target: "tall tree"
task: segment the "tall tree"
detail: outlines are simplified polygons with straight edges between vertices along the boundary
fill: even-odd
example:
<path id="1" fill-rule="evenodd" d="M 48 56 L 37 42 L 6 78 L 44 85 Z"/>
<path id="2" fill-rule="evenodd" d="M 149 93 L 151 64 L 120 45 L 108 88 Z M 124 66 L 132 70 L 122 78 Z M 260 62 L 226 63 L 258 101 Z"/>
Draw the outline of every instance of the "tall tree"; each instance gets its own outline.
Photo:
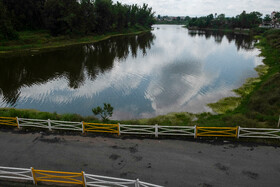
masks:
<path id="1" fill-rule="evenodd" d="M 110 31 L 113 23 L 113 4 L 112 0 L 95 0 L 94 6 L 95 4 L 96 19 L 97 23 L 96 27 L 96 31 L 99 33 L 104 33 L 102 32 Z"/>
<path id="2" fill-rule="evenodd" d="M 83 19 L 81 15 L 80 4 L 75 0 L 48 0 L 45 5 L 45 7 L 44 11 L 46 27 L 50 30 L 53 35 L 63 34 L 67 34 L 76 33 L 76 34 L 81 33 L 81 20 Z"/>
<path id="3" fill-rule="evenodd" d="M 13 27 L 9 16 L 8 13 L 7 9 L 4 5 L 2 1 L 3 0 L 0 0 L 0 40 L 3 39 L 17 39 L 18 37 L 18 36 Z"/>

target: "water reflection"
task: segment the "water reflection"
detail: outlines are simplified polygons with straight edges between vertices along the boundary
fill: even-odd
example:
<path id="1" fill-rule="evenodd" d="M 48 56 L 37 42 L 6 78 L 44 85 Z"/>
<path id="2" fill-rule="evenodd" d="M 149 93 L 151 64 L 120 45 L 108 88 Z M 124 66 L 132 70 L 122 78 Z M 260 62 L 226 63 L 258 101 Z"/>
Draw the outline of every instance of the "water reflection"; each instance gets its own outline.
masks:
<path id="1" fill-rule="evenodd" d="M 242 85 L 246 78 L 258 75 L 254 70 L 255 66 L 260 64 L 262 59 L 258 57 L 259 51 L 253 48 L 254 40 L 247 36 L 202 32 L 191 33 L 186 29 L 176 25 L 157 25 L 157 29 L 149 33 L 133 36 L 118 37 L 93 44 L 71 47 L 51 52 L 34 55 L 0 59 L 0 106 L 4 107 L 13 106 L 20 108 L 33 108 L 44 111 L 63 113 L 72 112 L 90 116 L 92 107 L 100 105 L 107 101 L 115 107 L 113 119 L 122 119 L 150 117 L 171 112 L 178 112 L 182 111 L 195 112 L 209 111 L 207 103 L 214 102 L 223 97 L 235 95 L 231 90 Z"/>
<path id="2" fill-rule="evenodd" d="M 137 58 L 137 53 L 145 55 L 147 50 L 149 50 L 155 37 L 151 32 L 137 36 L 129 36 L 109 39 L 104 42 L 100 42 L 79 47 L 70 47 L 66 49 L 48 53 L 44 53 L 32 56 L 20 56 L 12 58 L 0 58 L 0 84 L 2 99 L 7 105 L 15 105 L 20 95 L 20 89 L 23 87 L 29 87 L 35 84 L 36 85 L 44 84 L 49 81 L 57 78 L 64 77 L 67 79 L 68 83 L 67 83 L 70 88 L 76 89 L 85 83 L 85 73 L 93 81 L 98 75 L 111 70 L 115 60 L 125 60 L 129 54 L 130 49 L 134 58 Z"/>
<path id="3" fill-rule="evenodd" d="M 227 40 L 229 41 L 227 42 L 234 42 L 238 50 L 240 49 L 249 50 L 253 50 L 254 48 L 254 46 L 257 41 L 251 36 L 246 35 L 242 34 L 227 33 L 219 31 L 209 31 L 193 30 L 189 30 L 188 32 L 189 36 L 193 37 L 197 36 L 202 37 L 206 37 L 204 38 L 209 39 L 213 36 L 214 40 L 217 44 L 221 44 L 222 41 L 225 36 Z"/>

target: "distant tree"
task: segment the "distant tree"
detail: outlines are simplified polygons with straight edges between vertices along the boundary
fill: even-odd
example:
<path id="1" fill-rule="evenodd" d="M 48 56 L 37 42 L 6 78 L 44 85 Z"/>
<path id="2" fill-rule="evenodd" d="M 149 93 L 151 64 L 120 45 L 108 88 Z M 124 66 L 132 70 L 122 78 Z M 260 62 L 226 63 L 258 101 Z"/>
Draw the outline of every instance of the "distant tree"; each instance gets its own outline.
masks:
<path id="1" fill-rule="evenodd" d="M 75 0 L 48 0 L 46 2 L 44 11 L 46 27 L 50 30 L 53 35 L 63 34 L 80 33 L 81 33 L 81 21 L 83 18 L 81 17 L 80 4 Z"/>
<path id="2" fill-rule="evenodd" d="M 95 108 L 92 109 L 92 111 L 94 114 L 95 115 L 100 115 L 103 121 L 107 121 L 109 118 L 110 117 L 111 117 L 113 113 L 113 109 L 114 109 L 110 104 L 106 103 L 104 103 L 104 107 L 103 108 L 99 106 Z"/>
<path id="3" fill-rule="evenodd" d="M 94 7 L 95 5 L 96 19 L 97 23 L 96 27 L 96 31 L 99 33 L 103 33 L 107 31 L 110 31 L 113 24 L 113 4 L 112 0 L 95 0 Z"/>
<path id="4" fill-rule="evenodd" d="M 265 23 L 269 23 L 273 20 L 271 19 L 269 14 L 266 14 L 263 20 Z"/>
<path id="5" fill-rule="evenodd" d="M 280 12 L 277 12 L 274 16 L 275 19 L 280 19 Z"/>
<path id="6" fill-rule="evenodd" d="M 19 37 L 14 29 L 9 16 L 8 13 L 7 9 L 4 5 L 2 1 L 3 0 L 0 0 L 0 39 L 8 39 L 6 40 L 16 39 Z"/>
<path id="7" fill-rule="evenodd" d="M 8 8 L 7 9 L 10 13 L 10 17 L 13 24 L 13 27 L 17 30 L 39 29 L 45 28 L 44 27 L 43 11 L 46 0 L 3 0 L 4 5 Z"/>
<path id="8" fill-rule="evenodd" d="M 82 29 L 85 34 L 91 33 L 95 31 L 96 27 L 96 17 L 95 12 L 94 1 L 92 0 L 81 0 L 81 17 L 84 19 L 80 20 L 82 23 Z"/>

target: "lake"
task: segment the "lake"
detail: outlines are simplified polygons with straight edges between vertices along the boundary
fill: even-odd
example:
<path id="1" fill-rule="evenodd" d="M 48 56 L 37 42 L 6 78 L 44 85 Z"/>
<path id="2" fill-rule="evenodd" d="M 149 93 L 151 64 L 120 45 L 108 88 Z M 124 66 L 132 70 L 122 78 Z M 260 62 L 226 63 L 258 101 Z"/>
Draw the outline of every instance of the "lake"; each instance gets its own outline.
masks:
<path id="1" fill-rule="evenodd" d="M 92 115 L 91 109 L 109 102 L 114 108 L 113 119 L 122 119 L 145 118 L 166 114 L 172 112 L 190 112 L 195 113 L 212 111 L 206 104 L 215 102 L 224 97 L 236 95 L 232 90 L 239 87 L 250 77 L 257 77 L 257 72 L 253 69 L 262 63 L 262 58 L 258 56 L 261 52 L 253 46 L 257 41 L 249 36 L 230 34 L 225 34 L 217 32 L 190 31 L 178 25 L 153 25 L 154 30 L 145 34 L 115 37 L 96 43 L 63 48 L 48 52 L 0 58 L 0 107 L 9 107 L 35 109 L 43 111 L 62 113 L 77 113 L 84 116 Z"/>

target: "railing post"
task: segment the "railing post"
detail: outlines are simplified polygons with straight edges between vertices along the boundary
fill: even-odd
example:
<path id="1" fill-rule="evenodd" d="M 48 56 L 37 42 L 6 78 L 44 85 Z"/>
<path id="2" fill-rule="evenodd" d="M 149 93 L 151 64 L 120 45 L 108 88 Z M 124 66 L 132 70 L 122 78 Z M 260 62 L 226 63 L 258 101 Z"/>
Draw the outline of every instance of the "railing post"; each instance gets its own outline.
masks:
<path id="1" fill-rule="evenodd" d="M 83 187 L 87 187 L 86 182 L 85 172 L 83 170 L 82 172 L 82 177 L 83 183 Z"/>
<path id="2" fill-rule="evenodd" d="M 48 121 L 48 127 L 49 131 L 52 131 L 51 126 L 51 122 L 49 118 Z"/>
<path id="3" fill-rule="evenodd" d="M 20 126 L 19 122 L 18 117 L 16 117 L 17 127 L 20 128 Z"/>
<path id="4" fill-rule="evenodd" d="M 31 175 L 33 179 L 33 182 L 36 186 L 37 184 L 37 183 L 34 170 L 32 166 L 30 169 L 31 169 Z"/>
<path id="5" fill-rule="evenodd" d="M 236 138 L 239 139 L 240 130 L 240 126 L 237 126 L 237 131 Z"/>
<path id="6" fill-rule="evenodd" d="M 194 138 L 197 138 L 197 126 L 195 124 L 194 129 Z"/>
<path id="7" fill-rule="evenodd" d="M 135 182 L 135 187 L 140 187 L 139 179 L 136 179 Z"/>
<path id="8" fill-rule="evenodd" d="M 158 138 L 158 124 L 155 124 L 155 137 Z"/>
<path id="9" fill-rule="evenodd" d="M 118 123 L 118 136 L 122 135 L 121 134 L 120 123 Z"/>
<path id="10" fill-rule="evenodd" d="M 85 133 L 84 122 L 83 120 L 82 123 L 82 133 Z"/>

